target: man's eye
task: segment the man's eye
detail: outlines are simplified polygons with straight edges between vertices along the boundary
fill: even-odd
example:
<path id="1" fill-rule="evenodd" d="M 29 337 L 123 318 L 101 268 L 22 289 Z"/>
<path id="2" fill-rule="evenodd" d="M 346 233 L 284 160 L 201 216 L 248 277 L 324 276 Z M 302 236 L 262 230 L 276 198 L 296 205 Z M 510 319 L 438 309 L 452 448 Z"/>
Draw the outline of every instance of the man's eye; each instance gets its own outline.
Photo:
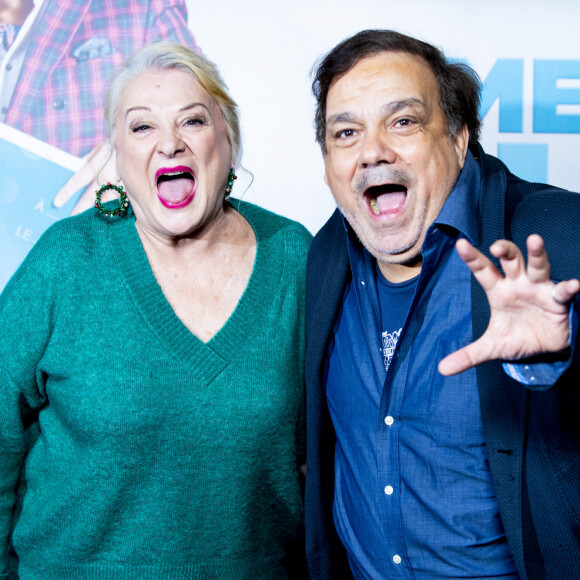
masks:
<path id="1" fill-rule="evenodd" d="M 409 119 L 401 119 L 396 122 L 397 127 L 398 126 L 403 127 L 407 127 L 411 125 L 412 125 L 412 121 Z"/>
<path id="2" fill-rule="evenodd" d="M 336 138 L 341 139 L 353 137 L 355 133 L 354 130 L 350 129 L 345 129 L 340 131 L 336 133 Z"/>

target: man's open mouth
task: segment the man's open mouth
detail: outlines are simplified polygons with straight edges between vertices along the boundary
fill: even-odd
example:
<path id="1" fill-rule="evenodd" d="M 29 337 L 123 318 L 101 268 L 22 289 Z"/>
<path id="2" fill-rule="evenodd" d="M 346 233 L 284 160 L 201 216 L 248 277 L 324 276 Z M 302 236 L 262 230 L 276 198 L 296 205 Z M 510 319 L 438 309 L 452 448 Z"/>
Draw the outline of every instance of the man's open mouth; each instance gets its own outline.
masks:
<path id="1" fill-rule="evenodd" d="M 399 213 L 405 207 L 407 196 L 407 188 L 399 184 L 384 184 L 368 188 L 365 192 L 364 196 L 369 206 L 372 213 L 377 216 L 393 214 Z"/>
<path id="2" fill-rule="evenodd" d="M 175 208 L 182 207 L 190 202 L 193 198 L 195 191 L 196 181 L 193 172 L 188 167 L 176 167 L 174 168 L 164 168 L 157 171 L 156 178 L 158 197 L 165 207 Z"/>

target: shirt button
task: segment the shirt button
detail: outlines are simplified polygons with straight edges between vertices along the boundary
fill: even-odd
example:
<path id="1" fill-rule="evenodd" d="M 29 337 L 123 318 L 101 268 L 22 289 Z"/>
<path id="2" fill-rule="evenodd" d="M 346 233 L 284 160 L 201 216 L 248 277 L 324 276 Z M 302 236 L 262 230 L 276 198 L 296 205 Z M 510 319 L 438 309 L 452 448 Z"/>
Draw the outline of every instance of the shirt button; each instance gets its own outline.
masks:
<path id="1" fill-rule="evenodd" d="M 402 558 L 397 554 L 395 554 L 392 559 L 394 563 L 398 565 L 401 564 L 402 560 Z"/>
<path id="2" fill-rule="evenodd" d="M 62 99 L 56 99 L 53 103 L 53 108 L 56 110 L 60 110 L 64 108 L 65 106 L 65 101 Z"/>
<path id="3" fill-rule="evenodd" d="M 5 68 L 7 71 L 11 71 L 12 70 L 12 66 L 11 64 L 7 64 Z"/>
<path id="4" fill-rule="evenodd" d="M 6 107 L 2 107 L 1 111 L 2 111 L 3 114 L 6 114 L 8 112 L 8 108 Z"/>
<path id="5" fill-rule="evenodd" d="M 393 417 L 391 416 L 386 416 L 384 420 L 385 424 L 388 426 L 389 426 L 393 425 L 394 421 Z"/>
<path id="6" fill-rule="evenodd" d="M 394 490 L 392 486 L 389 485 L 384 488 L 384 490 L 385 494 L 390 496 L 391 495 L 393 494 Z"/>
<path id="7" fill-rule="evenodd" d="M 363 280 L 360 281 L 361 286 L 365 287 L 363 286 L 365 286 L 365 281 Z"/>

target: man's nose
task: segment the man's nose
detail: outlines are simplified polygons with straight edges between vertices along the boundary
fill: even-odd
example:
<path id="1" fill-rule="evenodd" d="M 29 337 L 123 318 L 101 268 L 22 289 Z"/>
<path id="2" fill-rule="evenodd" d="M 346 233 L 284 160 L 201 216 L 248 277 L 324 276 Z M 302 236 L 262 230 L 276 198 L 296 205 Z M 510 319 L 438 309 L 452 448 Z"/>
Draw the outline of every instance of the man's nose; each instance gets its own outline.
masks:
<path id="1" fill-rule="evenodd" d="M 379 128 L 368 130 L 364 133 L 360 150 L 359 163 L 364 167 L 376 165 L 383 163 L 390 164 L 395 162 L 396 158 L 396 153 L 390 143 L 391 139 L 387 132 Z"/>
<path id="2" fill-rule="evenodd" d="M 158 152 L 169 158 L 174 157 L 185 150 L 185 144 L 179 133 L 176 129 L 171 128 L 162 131 L 157 147 Z"/>

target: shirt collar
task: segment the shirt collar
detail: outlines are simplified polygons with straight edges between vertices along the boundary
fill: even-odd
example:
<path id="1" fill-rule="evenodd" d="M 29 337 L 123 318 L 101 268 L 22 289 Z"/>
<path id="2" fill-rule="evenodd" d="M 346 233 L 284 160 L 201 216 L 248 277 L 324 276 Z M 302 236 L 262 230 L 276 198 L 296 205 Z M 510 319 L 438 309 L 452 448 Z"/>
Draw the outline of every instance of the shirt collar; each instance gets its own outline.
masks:
<path id="1" fill-rule="evenodd" d="M 477 214 L 480 191 L 480 168 L 472 153 L 468 150 L 463 168 L 453 189 L 444 204 L 433 224 L 449 226 L 457 230 L 473 244 L 477 238 L 478 227 L 477 222 Z"/>

